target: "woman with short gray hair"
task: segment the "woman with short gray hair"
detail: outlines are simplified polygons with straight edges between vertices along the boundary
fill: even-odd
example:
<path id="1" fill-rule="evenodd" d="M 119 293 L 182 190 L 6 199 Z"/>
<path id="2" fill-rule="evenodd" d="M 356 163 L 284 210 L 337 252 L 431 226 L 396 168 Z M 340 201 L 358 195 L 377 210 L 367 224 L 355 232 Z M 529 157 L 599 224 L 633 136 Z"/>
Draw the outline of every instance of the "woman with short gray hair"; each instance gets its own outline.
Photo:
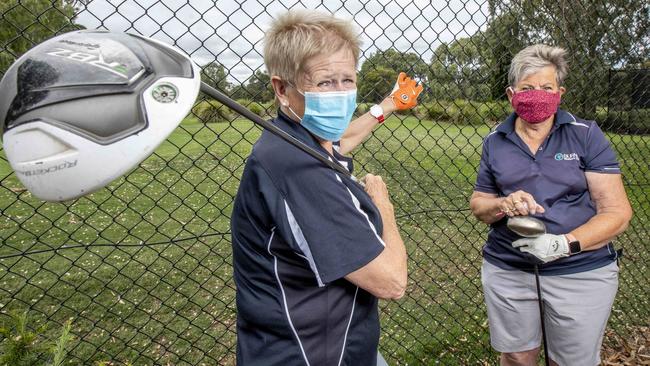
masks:
<path id="1" fill-rule="evenodd" d="M 544 321 L 550 365 L 592 366 L 600 364 L 600 348 L 604 332 L 618 286 L 617 252 L 611 242 L 628 227 L 632 212 L 622 181 L 620 169 L 615 153 L 595 121 L 581 119 L 558 107 L 565 89 L 563 84 L 568 71 L 565 49 L 538 44 L 523 49 L 513 58 L 508 76 L 509 84 L 506 93 L 514 109 L 512 114 L 485 138 L 475 189 L 470 201 L 471 210 L 478 219 L 491 227 L 483 251 L 482 280 L 493 348 L 501 353 L 501 365 L 536 366 L 542 339 L 542 325 L 533 269 L 538 267 L 545 310 Z M 546 233 L 534 238 L 524 238 L 508 229 L 507 220 L 515 216 L 533 216 L 545 223 Z"/>

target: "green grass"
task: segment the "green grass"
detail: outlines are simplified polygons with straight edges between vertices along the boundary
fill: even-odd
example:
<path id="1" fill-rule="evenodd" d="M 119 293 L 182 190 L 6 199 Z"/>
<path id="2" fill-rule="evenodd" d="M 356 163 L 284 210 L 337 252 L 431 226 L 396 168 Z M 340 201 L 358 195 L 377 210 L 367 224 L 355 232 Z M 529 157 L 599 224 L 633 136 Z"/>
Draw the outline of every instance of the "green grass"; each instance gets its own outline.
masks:
<path id="1" fill-rule="evenodd" d="M 36 325 L 73 319 L 73 332 L 77 337 L 71 364 L 87 364 L 108 360 L 144 365 L 158 364 L 195 365 L 234 364 L 235 309 L 230 250 L 229 217 L 244 162 L 261 131 L 246 120 L 204 125 L 189 117 L 139 168 L 100 191 L 70 203 L 42 203 L 21 188 L 5 160 L 0 159 L 0 256 L 72 245 L 84 247 L 0 259 L 0 323 L 8 311 L 30 309 Z M 480 250 L 488 228 L 473 218 L 467 208 L 479 161 L 482 138 L 489 132 L 489 127 L 458 126 L 451 124 L 392 117 L 355 153 L 356 175 L 381 174 L 386 180 L 396 208 L 400 229 L 409 253 L 410 284 L 406 298 L 396 302 L 382 302 L 382 351 L 391 364 L 494 364 L 496 354 L 491 351 L 480 281 Z M 609 135 L 624 166 L 625 182 L 636 213 L 630 229 L 618 240 L 627 251 L 618 298 L 610 324 L 614 328 L 647 323 L 650 316 L 647 293 L 648 269 L 649 168 L 650 136 Z M 132 246 L 113 247 L 101 245 L 113 243 Z"/>

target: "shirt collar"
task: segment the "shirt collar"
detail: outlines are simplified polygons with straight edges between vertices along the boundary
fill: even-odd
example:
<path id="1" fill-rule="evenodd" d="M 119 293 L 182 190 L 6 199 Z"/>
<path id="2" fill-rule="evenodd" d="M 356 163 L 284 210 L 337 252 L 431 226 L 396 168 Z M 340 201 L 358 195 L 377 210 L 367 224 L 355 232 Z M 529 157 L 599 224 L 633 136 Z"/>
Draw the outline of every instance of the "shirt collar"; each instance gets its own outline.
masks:
<path id="1" fill-rule="evenodd" d="M 273 122 L 281 129 L 311 147 L 320 147 L 318 140 L 306 129 L 298 122 L 294 121 L 286 114 L 282 110 L 278 108 L 277 112 L 277 116 Z"/>
<path id="2" fill-rule="evenodd" d="M 317 138 L 312 135 L 309 131 L 297 122 L 293 120 L 286 114 L 282 110 L 278 108 L 277 112 L 277 116 L 274 120 L 274 123 L 281 129 L 289 134 L 322 154 L 326 157 L 331 156 L 325 148 L 323 148 Z M 333 156 L 336 160 L 348 162 L 348 170 L 352 170 L 352 158 L 340 154 L 335 147 L 333 150 Z"/>
<path id="3" fill-rule="evenodd" d="M 516 112 L 513 112 L 500 124 L 496 127 L 496 131 L 501 133 L 508 134 L 514 131 L 515 123 L 517 116 Z M 554 125 L 553 129 L 555 129 L 562 125 L 569 123 L 576 122 L 576 118 L 570 113 L 558 108 L 555 117 Z"/>
<path id="4" fill-rule="evenodd" d="M 561 125 L 570 123 L 577 122 L 576 118 L 572 114 L 561 109 L 558 109 L 556 116 L 557 125 Z"/>

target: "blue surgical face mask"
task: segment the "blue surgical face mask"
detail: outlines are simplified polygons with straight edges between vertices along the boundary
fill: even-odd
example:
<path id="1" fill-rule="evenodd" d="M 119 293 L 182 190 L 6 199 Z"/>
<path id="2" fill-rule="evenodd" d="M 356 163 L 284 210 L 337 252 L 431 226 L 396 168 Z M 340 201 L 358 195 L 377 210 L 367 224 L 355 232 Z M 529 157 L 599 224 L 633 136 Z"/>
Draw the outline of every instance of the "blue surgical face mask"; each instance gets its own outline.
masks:
<path id="1" fill-rule="evenodd" d="M 322 139 L 329 141 L 339 141 L 349 124 L 356 107 L 356 96 L 357 92 L 355 88 L 354 90 L 327 92 L 306 92 L 303 94 L 305 98 L 305 111 L 300 123 L 309 131 Z M 293 110 L 289 108 L 292 113 L 298 117 Z"/>

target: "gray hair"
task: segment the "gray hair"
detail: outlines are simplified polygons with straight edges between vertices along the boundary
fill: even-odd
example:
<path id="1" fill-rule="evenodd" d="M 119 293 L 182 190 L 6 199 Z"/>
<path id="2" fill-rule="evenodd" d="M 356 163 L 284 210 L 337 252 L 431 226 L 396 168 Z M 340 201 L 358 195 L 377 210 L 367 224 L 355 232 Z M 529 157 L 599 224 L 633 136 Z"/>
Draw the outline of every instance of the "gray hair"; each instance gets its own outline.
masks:
<path id="1" fill-rule="evenodd" d="M 351 52 L 357 66 L 360 52 L 361 41 L 351 21 L 339 19 L 328 13 L 320 11 L 306 10 L 291 10 L 281 15 L 271 23 L 271 27 L 266 33 L 264 40 L 264 62 L 271 76 L 279 76 L 283 79 L 295 82 L 302 71 L 306 61 L 310 58 L 319 55 L 329 54 L 345 48 Z"/>
<path id="2" fill-rule="evenodd" d="M 514 87 L 516 84 L 527 76 L 534 73 L 547 66 L 554 66 L 556 70 L 556 79 L 559 87 L 562 85 L 568 72 L 568 64 L 565 58 L 567 52 L 564 48 L 550 46 L 542 44 L 536 44 L 527 47 L 516 54 L 511 63 L 508 75 L 508 81 L 510 86 Z"/>

